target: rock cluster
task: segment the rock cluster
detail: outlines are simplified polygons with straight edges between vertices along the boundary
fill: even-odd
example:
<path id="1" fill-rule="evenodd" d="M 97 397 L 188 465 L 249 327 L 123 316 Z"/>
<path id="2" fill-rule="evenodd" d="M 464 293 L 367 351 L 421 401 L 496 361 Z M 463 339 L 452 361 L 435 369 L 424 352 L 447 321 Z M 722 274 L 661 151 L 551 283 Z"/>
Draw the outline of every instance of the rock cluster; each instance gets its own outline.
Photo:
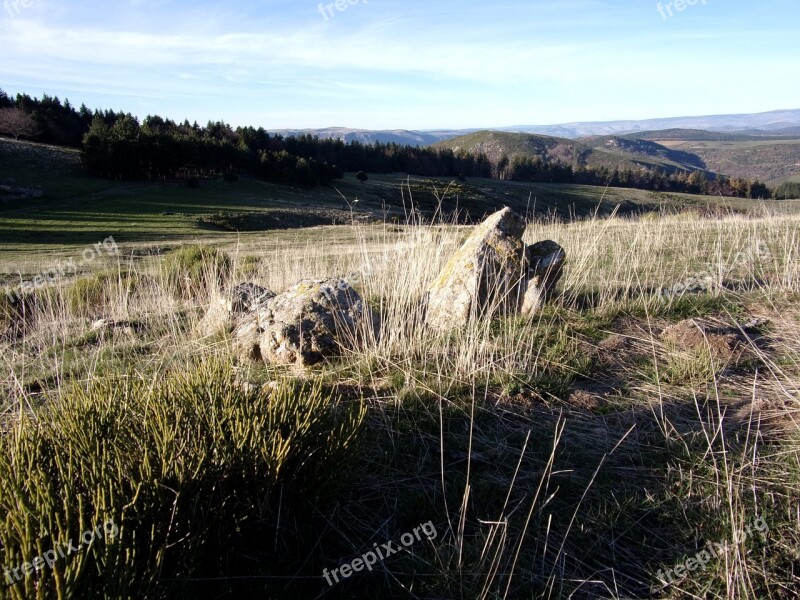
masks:
<path id="1" fill-rule="evenodd" d="M 205 337 L 223 331 L 233 334 L 234 348 L 240 357 L 280 365 L 312 365 L 345 349 L 355 347 L 378 333 L 380 325 L 377 318 L 347 280 L 339 279 L 303 280 L 285 292 L 277 294 L 251 283 L 237 285 L 223 298 L 213 303 L 197 328 Z M 535 312 L 540 308 L 562 275 L 566 254 L 557 243 L 548 240 L 527 247 L 521 239 L 526 227 L 524 220 L 510 209 L 506 208 L 492 215 L 474 231 L 454 255 L 431 285 L 426 296 L 425 324 L 432 330 L 445 332 L 463 326 L 472 318 Z"/>
<path id="2" fill-rule="evenodd" d="M 558 244 L 548 240 L 527 247 L 521 239 L 526 227 L 523 219 L 508 207 L 489 217 L 477 227 L 446 265 L 428 289 L 426 315 L 426 324 L 435 330 L 446 331 L 463 326 L 469 319 L 477 317 L 491 317 L 518 313 L 531 314 L 538 310 L 562 275 L 566 254 Z"/>

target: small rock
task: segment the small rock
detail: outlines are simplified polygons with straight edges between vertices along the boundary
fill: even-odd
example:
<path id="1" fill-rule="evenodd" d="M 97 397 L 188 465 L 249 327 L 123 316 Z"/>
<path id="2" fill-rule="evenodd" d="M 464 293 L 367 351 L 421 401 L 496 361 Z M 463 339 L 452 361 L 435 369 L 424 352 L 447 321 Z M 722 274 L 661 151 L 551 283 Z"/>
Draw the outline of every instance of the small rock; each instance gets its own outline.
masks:
<path id="1" fill-rule="evenodd" d="M 105 333 L 108 332 L 121 332 L 128 336 L 134 336 L 140 332 L 142 328 L 141 324 L 122 320 L 116 320 L 105 318 L 96 321 L 91 324 L 90 329 L 93 332 Z"/>
<path id="2" fill-rule="evenodd" d="M 767 327 L 771 324 L 771 320 L 767 318 L 758 318 L 756 317 L 749 320 L 742 325 L 742 330 L 748 333 L 761 333 L 763 329 Z"/>
<path id="3" fill-rule="evenodd" d="M 550 240 L 544 240 L 526 248 L 526 263 L 528 270 L 527 287 L 524 294 L 522 309 L 522 314 L 531 314 L 537 311 L 548 299 L 551 292 L 563 275 L 563 269 L 566 258 L 566 253 L 560 245 Z"/>

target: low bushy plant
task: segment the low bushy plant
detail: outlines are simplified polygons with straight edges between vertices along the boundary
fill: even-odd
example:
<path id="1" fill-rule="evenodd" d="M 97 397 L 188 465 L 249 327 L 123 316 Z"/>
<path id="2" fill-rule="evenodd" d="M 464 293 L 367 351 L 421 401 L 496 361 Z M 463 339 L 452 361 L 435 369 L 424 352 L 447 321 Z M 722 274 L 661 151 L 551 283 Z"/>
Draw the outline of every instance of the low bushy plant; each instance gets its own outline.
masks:
<path id="1" fill-rule="evenodd" d="M 9 598 L 135 598 L 176 597 L 176 581 L 190 576 L 199 569 L 224 569 L 245 523 L 262 528 L 276 525 L 278 492 L 284 515 L 304 499 L 320 499 L 339 478 L 339 470 L 352 446 L 364 415 L 360 403 L 338 404 L 318 385 L 280 384 L 273 388 L 247 389 L 237 382 L 232 367 L 216 363 L 197 367 L 185 374 L 170 374 L 161 382 L 139 380 L 132 376 L 73 387 L 34 414 L 19 413 L 0 436 L 0 515 L 1 567 L 12 570 L 4 584 Z M 118 531 L 17 580 L 12 569 L 29 562 L 106 522 L 113 522 Z M 213 540 L 215 565 L 203 564 L 203 547 Z"/>
<path id="2" fill-rule="evenodd" d="M 181 248 L 168 255 L 164 261 L 162 270 L 166 285 L 171 292 L 184 298 L 192 298 L 205 294 L 214 288 L 219 286 L 230 276 L 233 264 L 231 258 L 224 252 L 213 247 L 198 245 L 190 245 Z"/>

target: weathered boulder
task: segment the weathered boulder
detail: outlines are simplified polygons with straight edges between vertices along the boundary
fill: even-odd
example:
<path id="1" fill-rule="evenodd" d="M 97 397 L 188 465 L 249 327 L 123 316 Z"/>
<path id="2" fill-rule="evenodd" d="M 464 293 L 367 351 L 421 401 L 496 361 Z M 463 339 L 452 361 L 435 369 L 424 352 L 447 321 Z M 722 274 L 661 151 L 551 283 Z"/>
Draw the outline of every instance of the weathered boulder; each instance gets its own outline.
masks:
<path id="1" fill-rule="evenodd" d="M 260 332 L 258 344 L 258 352 L 264 361 L 273 364 L 306 366 L 320 362 L 326 357 L 337 354 L 342 347 L 354 347 L 373 331 L 373 314 L 358 293 L 344 279 L 319 279 L 315 280 L 305 280 L 285 292 L 270 300 L 256 311 L 256 326 Z M 250 335 L 252 331 L 252 322 L 243 326 L 244 330 L 237 330 L 237 335 Z"/>
<path id="2" fill-rule="evenodd" d="M 566 260 L 566 253 L 560 245 L 550 240 L 545 240 L 527 247 L 525 252 L 527 272 L 527 280 L 521 309 L 523 314 L 534 314 L 547 300 L 551 291 L 561 278 L 563 274 L 563 267 Z"/>
<path id="3" fill-rule="evenodd" d="M 525 246 L 521 239 L 526 227 L 524 219 L 509 208 L 505 208 L 489 217 L 477 227 L 450 260 L 428 289 L 427 297 L 426 324 L 433 329 L 444 331 L 463 326 L 471 317 L 495 315 L 517 311 L 523 291 L 522 283 L 526 275 L 525 260 Z"/>

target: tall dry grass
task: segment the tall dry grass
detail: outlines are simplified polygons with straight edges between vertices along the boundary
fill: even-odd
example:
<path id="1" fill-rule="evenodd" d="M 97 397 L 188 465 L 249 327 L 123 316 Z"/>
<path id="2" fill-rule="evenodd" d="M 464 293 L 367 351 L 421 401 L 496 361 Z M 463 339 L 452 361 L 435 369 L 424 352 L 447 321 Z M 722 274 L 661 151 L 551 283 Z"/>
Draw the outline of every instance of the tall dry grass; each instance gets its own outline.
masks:
<path id="1" fill-rule="evenodd" d="M 174 278 L 162 258 L 120 259 L 117 268 L 89 284 L 62 283 L 9 319 L 16 332 L 0 341 L 7 374 L 2 383 L 7 414 L 35 410 L 43 389 L 58 389 L 67 380 L 94 380 L 127 364 L 155 377 L 168 364 L 174 368 L 197 356 L 229 356 L 228 338 L 199 339 L 195 327 L 204 310 L 227 285 L 249 280 L 279 292 L 303 278 L 346 277 L 382 317 L 381 335 L 369 346 L 346 350 L 343 357 L 304 377 L 375 392 L 371 426 L 394 440 L 399 419 L 409 418 L 415 428 L 441 424 L 432 449 L 440 453 L 441 504 L 437 504 L 447 536 L 426 563 L 451 593 L 484 598 L 515 597 L 525 585 L 550 598 L 583 588 L 604 597 L 622 597 L 650 586 L 657 597 L 744 598 L 796 590 L 796 575 L 777 582 L 775 574 L 796 549 L 797 536 L 786 533 L 799 522 L 792 510 L 792 494 L 799 494 L 797 406 L 800 383 L 800 320 L 793 306 L 800 288 L 800 216 L 783 214 L 731 215 L 713 219 L 683 214 L 624 219 L 592 219 L 570 223 L 530 222 L 525 238 L 529 243 L 551 238 L 567 249 L 568 265 L 551 304 L 534 317 L 470 321 L 452 334 L 436 334 L 422 327 L 421 308 L 425 290 L 470 230 L 450 224 L 368 225 L 288 233 L 265 241 L 249 235 L 220 247 L 231 257 L 232 271 L 222 284 L 183 294 L 175 292 Z M 740 372 L 715 366 L 710 347 L 682 364 L 657 334 L 666 321 L 707 312 L 735 327 L 755 309 L 772 319 L 770 344 L 748 343 L 756 368 Z M 621 556 L 589 556 L 610 564 L 591 581 L 588 565 L 571 562 L 583 550 L 585 527 L 625 519 L 599 499 L 615 492 L 676 523 L 642 530 L 659 541 L 651 556 L 630 544 Z M 729 538 L 756 514 L 769 514 L 774 535 L 760 556 L 738 545 L 705 575 L 717 582 L 706 589 L 704 577 L 659 589 L 651 564 L 677 564 L 697 537 Z M 568 405 L 575 382 L 601 376 L 586 351 L 627 318 L 637 324 L 621 333 L 640 351 L 636 362 L 616 365 L 625 389 L 597 416 Z M 500 444 L 493 489 L 503 491 L 499 507 L 482 488 L 484 474 L 473 462 L 475 449 Z M 100 316 L 143 324 L 144 335 L 134 338 L 112 331 L 99 336 L 88 331 L 90 322 Z M 466 461 L 459 469 L 457 499 L 452 501 L 445 456 L 464 442 Z M 487 432 L 478 424 L 497 403 L 522 423 Z M 445 421 L 461 417 L 466 431 L 463 439 L 445 430 Z M 385 500 L 408 491 L 377 478 Z M 543 404 L 533 408 L 513 404 L 521 391 Z M 358 533 L 368 536 L 376 521 L 361 514 Z M 490 506 L 497 512 L 476 521 L 475 506 Z M 369 458 L 362 467 L 369 473 L 380 471 L 382 464 Z M 614 540 L 597 533 L 598 548 L 614 547 Z M 217 281 L 219 275 L 209 263 L 207 281 Z M 662 490 L 640 495 L 644 484 Z M 675 506 L 690 503 L 682 517 Z M 701 294 L 686 290 L 700 283 Z M 666 480 L 677 488 L 660 489 Z"/>

